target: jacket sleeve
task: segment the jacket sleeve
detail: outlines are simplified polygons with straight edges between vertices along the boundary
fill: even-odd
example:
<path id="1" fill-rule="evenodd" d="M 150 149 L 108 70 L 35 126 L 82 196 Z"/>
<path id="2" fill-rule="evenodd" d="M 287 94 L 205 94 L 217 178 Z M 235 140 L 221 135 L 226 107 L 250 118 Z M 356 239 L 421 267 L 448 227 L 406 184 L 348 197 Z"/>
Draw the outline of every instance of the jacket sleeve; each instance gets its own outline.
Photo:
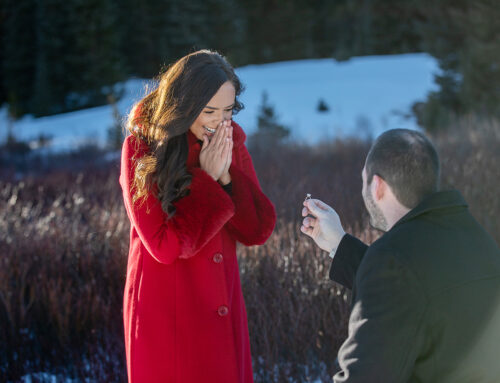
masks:
<path id="1" fill-rule="evenodd" d="M 332 261 L 329 274 L 330 279 L 342 285 L 351 290 L 352 290 L 355 276 L 358 270 L 358 268 L 368 248 L 362 241 L 349 234 L 345 234 L 339 245 Z"/>
<path id="2" fill-rule="evenodd" d="M 235 160 L 231 165 L 229 171 L 232 181 L 232 192 L 231 197 L 235 207 L 235 214 L 229 221 L 227 227 L 228 231 L 234 236 L 236 240 L 248 246 L 255 245 L 261 245 L 268 239 L 274 228 L 276 221 L 276 214 L 274 206 L 261 190 L 252 162 L 251 158 L 244 144 L 241 144 L 235 152 Z"/>
<path id="3" fill-rule="evenodd" d="M 126 140 L 123 147 L 122 156 L 120 182 L 123 192 L 125 206 L 130 220 L 147 251 L 159 262 L 167 264 L 171 263 L 178 258 L 189 258 L 198 252 L 226 223 L 234 213 L 234 206 L 231 199 L 218 183 L 211 178 L 206 172 L 199 168 L 191 168 L 192 180 L 189 194 L 174 203 L 176 210 L 175 216 L 168 220 L 159 200 L 150 193 L 144 202 L 140 201 L 133 203 L 130 187 L 134 175 L 135 169 L 132 157 L 134 150 L 130 140 Z"/>
<path id="4" fill-rule="evenodd" d="M 423 325 L 427 306 L 425 296 L 414 273 L 389 253 L 372 254 L 369 249 L 360 267 L 356 279 L 356 294 L 349 322 L 347 339 L 339 350 L 339 363 L 341 370 L 334 377 L 334 383 L 389 382 L 405 382 L 409 381 L 416 360 L 424 343 L 424 330 Z"/>

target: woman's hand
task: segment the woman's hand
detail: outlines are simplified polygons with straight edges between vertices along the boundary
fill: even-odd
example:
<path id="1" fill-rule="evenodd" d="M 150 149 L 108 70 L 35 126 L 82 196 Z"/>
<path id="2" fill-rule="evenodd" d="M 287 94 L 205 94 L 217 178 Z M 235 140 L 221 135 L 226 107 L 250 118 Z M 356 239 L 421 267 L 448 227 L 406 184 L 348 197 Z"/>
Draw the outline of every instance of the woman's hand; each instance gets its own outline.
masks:
<path id="1" fill-rule="evenodd" d="M 229 169 L 231 165 L 232 161 L 233 141 L 233 136 L 232 138 L 233 131 L 233 127 L 231 126 L 231 122 L 232 121 L 229 120 L 225 121 L 225 122 L 228 129 L 228 136 L 230 140 L 230 143 L 229 152 L 227 153 L 226 164 L 223 171 L 219 181 L 222 185 L 225 185 L 231 182 L 231 177 L 229 173 Z"/>
<path id="2" fill-rule="evenodd" d="M 219 124 L 219 126 L 211 140 L 210 141 L 206 135 L 203 136 L 203 145 L 200 154 L 200 167 L 212 177 L 216 182 L 221 177 L 226 167 L 228 156 L 231 156 L 232 150 L 232 137 L 228 135 L 230 134 L 227 122 L 224 121 Z"/>

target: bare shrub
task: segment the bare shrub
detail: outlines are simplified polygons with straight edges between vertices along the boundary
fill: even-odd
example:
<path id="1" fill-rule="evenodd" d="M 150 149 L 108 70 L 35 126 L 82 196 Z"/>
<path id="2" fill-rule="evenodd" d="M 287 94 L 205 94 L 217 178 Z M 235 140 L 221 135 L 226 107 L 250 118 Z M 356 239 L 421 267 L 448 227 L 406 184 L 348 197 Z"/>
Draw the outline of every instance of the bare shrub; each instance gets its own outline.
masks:
<path id="1" fill-rule="evenodd" d="M 500 221 L 499 217 L 500 209 L 499 187 L 500 183 L 500 121 L 475 115 L 470 115 L 459 118 L 454 118 L 448 129 L 435 133 L 432 137 L 440 153 L 442 166 L 442 188 L 455 188 L 461 191 L 469 205 L 471 212 L 475 217 L 494 238 L 500 244 Z"/>
<path id="2" fill-rule="evenodd" d="M 129 227 L 118 183 L 118 163 L 98 170 L 92 169 L 76 174 L 60 171 L 18 182 L 0 181 L 0 355 L 0 380 L 15 381 L 27 373 L 46 371 L 80 380 L 90 378 L 96 381 L 127 381 L 124 357 L 122 313 L 122 297 L 126 273 Z M 339 213 L 346 230 L 370 243 L 381 234 L 370 229 L 361 196 L 361 171 L 370 143 L 357 140 L 339 140 L 312 147 L 296 144 L 281 146 L 275 151 L 253 151 L 252 156 L 263 189 L 275 204 L 278 214 L 277 228 L 265 245 L 258 247 L 238 247 L 242 283 L 247 309 L 256 382 L 282 382 L 318 379 L 328 381 L 335 370 L 335 359 L 339 347 L 345 338 L 349 309 L 349 292 L 328 280 L 329 258 L 300 232 L 302 202 L 307 192 L 333 206 Z M 433 137 L 441 154 L 443 165 L 443 185 L 456 187 L 463 192 L 479 222 L 500 242 L 500 203 L 498 199 L 499 121 L 487 121 L 471 117 L 457 121 L 456 129 Z"/>

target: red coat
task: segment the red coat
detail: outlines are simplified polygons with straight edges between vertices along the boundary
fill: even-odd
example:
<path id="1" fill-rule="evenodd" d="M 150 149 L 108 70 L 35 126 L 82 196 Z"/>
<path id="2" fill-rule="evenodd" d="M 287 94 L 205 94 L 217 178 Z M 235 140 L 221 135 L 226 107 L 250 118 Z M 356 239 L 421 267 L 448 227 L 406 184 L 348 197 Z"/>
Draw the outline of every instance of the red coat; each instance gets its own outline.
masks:
<path id="1" fill-rule="evenodd" d="M 249 155 L 244 143 L 246 137 L 241 127 L 233 122 L 233 137 L 234 143 L 232 164 L 229 171 L 232 179 L 232 192 L 231 196 L 199 166 L 199 154 L 201 147 L 193 133 L 188 132 L 189 150 L 187 168 L 193 176 L 189 195 L 174 203 L 177 214 L 168 222 L 157 198 L 150 194 L 142 206 L 132 205 L 130 187 L 134 171 L 133 154 L 144 155 L 149 148 L 133 136 L 128 136 L 123 144 L 120 181 L 127 213 L 131 223 L 130 243 L 124 301 L 125 342 L 129 382 L 138 383 L 170 382 L 189 383 L 211 383 L 253 382 L 252 364 L 245 307 L 240 282 L 236 253 L 236 240 L 248 246 L 263 244 L 271 234 L 275 226 L 276 216 L 274 207 L 261 190 Z"/>

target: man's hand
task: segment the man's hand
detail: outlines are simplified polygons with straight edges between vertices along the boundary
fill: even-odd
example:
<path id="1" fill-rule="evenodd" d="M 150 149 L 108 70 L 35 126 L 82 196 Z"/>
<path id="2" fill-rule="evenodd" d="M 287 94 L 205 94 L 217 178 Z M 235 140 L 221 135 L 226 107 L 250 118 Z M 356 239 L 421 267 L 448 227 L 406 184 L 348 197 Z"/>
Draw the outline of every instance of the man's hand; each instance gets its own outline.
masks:
<path id="1" fill-rule="evenodd" d="M 305 217 L 301 227 L 301 231 L 311 237 L 320 248 L 328 252 L 336 250 L 345 232 L 341 224 L 339 216 L 333 208 L 319 200 L 315 199 L 309 199 L 303 202 L 304 207 L 302 211 L 302 216 Z M 311 214 L 314 217 L 306 217 Z"/>

